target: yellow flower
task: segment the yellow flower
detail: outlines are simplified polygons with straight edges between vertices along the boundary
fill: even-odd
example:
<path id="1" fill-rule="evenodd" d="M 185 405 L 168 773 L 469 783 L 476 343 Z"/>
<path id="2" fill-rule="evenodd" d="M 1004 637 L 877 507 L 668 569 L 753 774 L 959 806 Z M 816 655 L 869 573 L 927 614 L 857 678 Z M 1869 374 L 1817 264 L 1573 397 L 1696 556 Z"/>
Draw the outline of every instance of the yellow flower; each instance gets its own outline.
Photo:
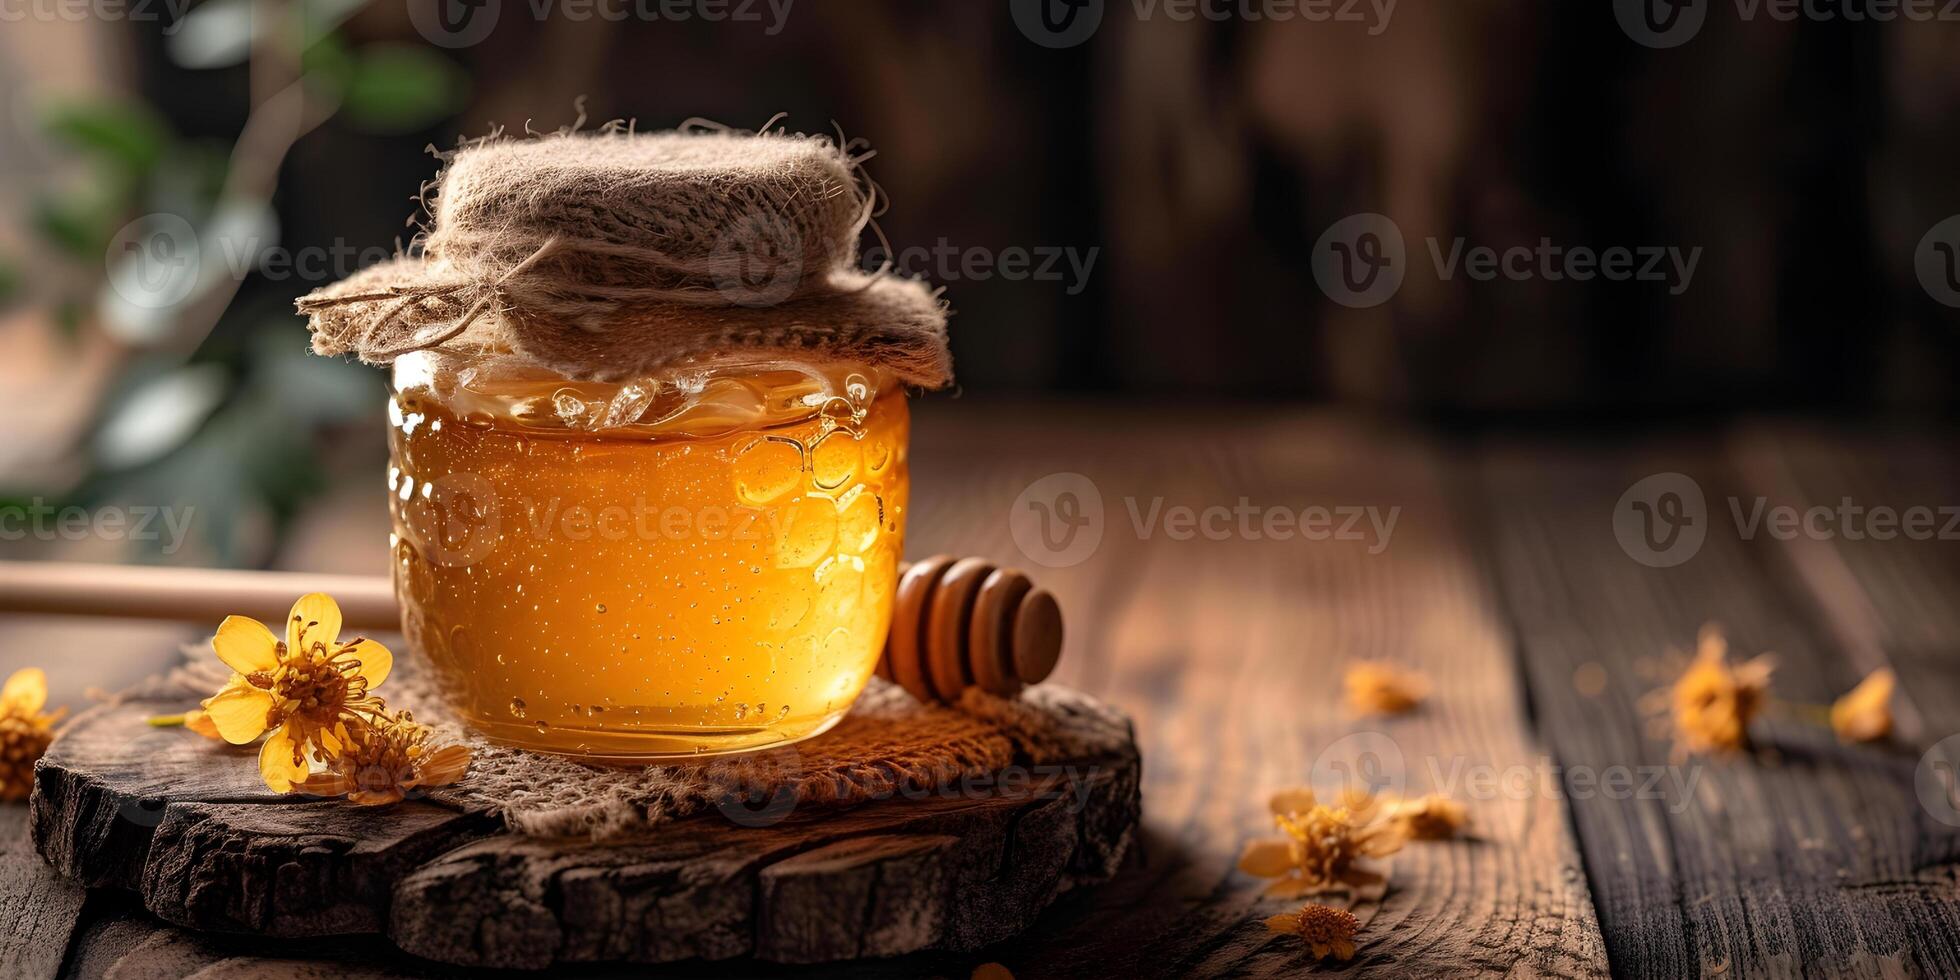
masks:
<path id="1" fill-rule="evenodd" d="M 1353 940 L 1359 929 L 1359 920 L 1351 912 L 1317 904 L 1307 904 L 1298 912 L 1275 915 L 1265 920 L 1267 928 L 1274 932 L 1297 935 L 1306 941 L 1316 957 L 1347 961 L 1354 956 L 1356 949 Z"/>
<path id="2" fill-rule="evenodd" d="M 1830 709 L 1830 723 L 1840 739 L 1850 742 L 1869 742 L 1884 739 L 1891 733 L 1893 725 L 1890 702 L 1896 683 L 1895 674 L 1889 669 L 1880 669 L 1870 674 L 1853 690 L 1837 700 Z"/>
<path id="3" fill-rule="evenodd" d="M 1276 825 L 1285 836 L 1249 842 L 1238 862 L 1240 870 L 1258 877 L 1277 879 L 1263 893 L 1269 896 L 1290 898 L 1336 890 L 1350 890 L 1382 882 L 1383 876 L 1360 866 L 1361 858 L 1385 856 L 1400 849 L 1405 839 L 1393 824 L 1369 821 L 1352 806 L 1321 806 L 1310 789 L 1301 788 L 1277 793 L 1269 803 Z"/>
<path id="4" fill-rule="evenodd" d="M 53 737 L 53 726 L 65 713 L 65 709 L 44 713 L 47 692 L 45 675 L 39 668 L 24 668 L 11 675 L 0 689 L 0 800 L 15 801 L 25 800 L 32 792 L 34 764 L 45 752 Z"/>
<path id="5" fill-rule="evenodd" d="M 1700 632 L 1697 655 L 1677 681 L 1665 691 L 1665 707 L 1671 714 L 1674 731 L 1680 748 L 1693 753 L 1734 752 L 1748 745 L 1748 725 L 1765 703 L 1775 659 L 1767 653 L 1733 666 L 1728 661 L 1728 646 L 1720 630 L 1711 624 Z"/>
<path id="6" fill-rule="evenodd" d="M 1385 663 L 1364 661 L 1349 664 L 1345 670 L 1344 681 L 1347 701 L 1352 710 L 1360 714 L 1399 714 L 1414 710 L 1426 696 L 1429 682 L 1420 673 Z"/>
<path id="7" fill-rule="evenodd" d="M 347 796 L 351 802 L 378 806 L 403 800 L 407 791 L 419 786 L 451 785 L 462 777 L 470 761 L 468 748 L 457 744 L 431 749 L 426 744 L 433 731 L 404 712 L 379 715 L 348 730 L 352 738 L 338 751 L 325 758 L 326 771 L 305 776 L 293 784 L 298 791 L 317 796 Z"/>
<path id="8" fill-rule="evenodd" d="M 260 766 L 267 785 L 276 792 L 287 792 L 310 771 L 305 758 L 338 754 L 349 740 L 348 725 L 380 709 L 369 692 L 384 681 L 392 666 L 392 655 L 384 646 L 362 637 L 340 644 L 341 611 L 330 597 L 316 593 L 301 597 L 291 609 L 283 643 L 262 623 L 245 617 L 227 617 L 212 641 L 217 656 L 236 673 L 222 690 L 202 703 L 210 723 L 227 742 L 244 745 L 270 732 L 260 753 Z"/>
<path id="9" fill-rule="evenodd" d="M 1385 807 L 1384 819 L 1396 827 L 1405 839 L 1436 840 L 1451 838 L 1468 823 L 1468 810 L 1462 803 L 1437 794 L 1430 794 L 1417 799 L 1392 802 Z"/>

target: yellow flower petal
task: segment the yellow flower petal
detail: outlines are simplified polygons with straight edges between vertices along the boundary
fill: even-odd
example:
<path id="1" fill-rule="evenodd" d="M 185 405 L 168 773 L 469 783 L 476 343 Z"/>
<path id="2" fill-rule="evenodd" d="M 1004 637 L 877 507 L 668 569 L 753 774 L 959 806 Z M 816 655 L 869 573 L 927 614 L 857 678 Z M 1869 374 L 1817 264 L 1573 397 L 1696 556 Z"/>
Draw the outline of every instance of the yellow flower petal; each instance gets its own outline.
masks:
<path id="1" fill-rule="evenodd" d="M 219 659 L 239 674 L 273 670 L 278 666 L 275 636 L 265 625 L 251 618 L 239 616 L 229 616 L 221 624 L 212 642 L 214 650 Z"/>
<path id="2" fill-rule="evenodd" d="M 470 754 L 467 746 L 451 745 L 439 749 L 417 766 L 419 784 L 427 786 L 441 786 L 453 784 L 463 777 L 470 761 Z"/>
<path id="3" fill-rule="evenodd" d="M 311 593 L 298 599 L 290 611 L 287 623 L 287 643 L 290 650 L 301 651 L 303 633 L 305 645 L 323 644 L 330 650 L 335 647 L 342 624 L 342 616 L 336 602 L 325 593 Z"/>
<path id="4" fill-rule="evenodd" d="M 342 774 L 331 772 L 309 774 L 305 779 L 293 784 L 296 791 L 310 795 L 330 797 L 344 795 L 355 788 L 355 782 Z"/>
<path id="5" fill-rule="evenodd" d="M 268 738 L 262 748 L 259 761 L 262 775 L 267 786 L 277 793 L 289 793 L 294 789 L 294 784 L 305 779 L 309 773 L 309 767 L 300 754 L 300 748 L 293 737 L 291 725 L 283 725 Z"/>
<path id="6" fill-rule="evenodd" d="M 246 744 L 264 734 L 268 726 L 268 717 L 273 707 L 273 699 L 269 692 L 236 680 L 202 703 L 205 713 L 220 735 L 230 744 Z"/>
<path id="7" fill-rule="evenodd" d="M 1850 692 L 1837 700 L 1830 709 L 1830 724 L 1841 739 L 1852 742 L 1878 741 L 1888 736 L 1894 726 L 1890 704 L 1896 685 L 1894 672 L 1888 668 L 1874 671 Z"/>
<path id="8" fill-rule="evenodd" d="M 380 790 L 356 790 L 348 793 L 348 801 L 362 805 L 386 805 L 398 802 L 405 798 L 405 793 L 398 787 L 390 787 Z"/>
<path id="9" fill-rule="evenodd" d="M 1269 802 L 1270 811 L 1277 815 L 1308 812 L 1318 803 L 1312 788 L 1301 787 L 1281 791 L 1273 795 Z"/>
<path id="10" fill-rule="evenodd" d="M 366 679 L 368 690 L 372 691 L 385 681 L 391 672 L 393 660 L 392 654 L 384 645 L 362 636 L 352 641 L 344 647 L 335 659 L 352 658 L 360 663 L 358 675 Z"/>
<path id="11" fill-rule="evenodd" d="M 223 737 L 205 710 L 195 709 L 183 715 L 183 723 L 186 728 L 204 737 L 216 740 Z"/>
<path id="12" fill-rule="evenodd" d="M 24 715 L 36 715 L 45 704 L 47 692 L 45 674 L 40 668 L 29 667 L 14 672 L 0 689 L 0 711 L 9 711 Z"/>
<path id="13" fill-rule="evenodd" d="M 1290 843 L 1283 839 L 1263 839 L 1249 842 L 1239 858 L 1238 866 L 1240 870 L 1258 877 L 1273 878 L 1282 876 L 1295 868 Z"/>

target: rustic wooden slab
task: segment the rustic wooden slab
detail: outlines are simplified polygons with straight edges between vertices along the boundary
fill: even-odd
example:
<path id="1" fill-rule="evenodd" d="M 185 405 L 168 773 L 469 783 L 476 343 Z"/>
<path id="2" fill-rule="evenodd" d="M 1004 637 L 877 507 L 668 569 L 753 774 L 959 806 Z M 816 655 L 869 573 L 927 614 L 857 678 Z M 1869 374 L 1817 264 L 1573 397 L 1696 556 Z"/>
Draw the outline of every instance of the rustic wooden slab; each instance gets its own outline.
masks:
<path id="1" fill-rule="evenodd" d="M 1112 877 L 1129 846 L 1139 812 L 1136 751 L 1024 767 L 1018 784 L 963 783 L 932 794 L 868 803 L 842 812 L 807 806 L 772 820 L 703 818 L 602 842 L 512 836 L 496 818 L 413 799 L 384 809 L 274 795 L 259 784 L 254 751 L 147 725 L 146 717 L 187 707 L 175 702 L 135 701 L 91 709 L 64 732 L 38 767 L 32 820 L 39 850 L 60 873 L 91 886 L 129 888 L 165 922 L 200 930 L 287 937 L 387 934 L 401 949 L 441 963 L 536 969 L 567 962 L 713 960 L 744 956 L 785 963 L 899 955 L 927 948 L 970 950 L 1015 936 L 1062 892 Z M 1112 745 L 1130 745 L 1126 721 L 1106 720 Z"/>
<path id="2" fill-rule="evenodd" d="M 1773 711 L 1755 726 L 1762 752 L 1749 757 L 1672 762 L 1669 741 L 1648 736 L 1637 702 L 1642 694 L 1672 679 L 1658 660 L 1664 646 L 1689 647 L 1703 622 L 1721 622 L 1740 656 L 1773 650 L 1780 660 L 1773 689 L 1783 700 L 1820 706 L 1848 689 L 1874 664 L 1837 642 L 1812 594 L 1798 585 L 1782 543 L 1764 533 L 1744 539 L 1731 514 L 1731 498 L 1749 511 L 1758 492 L 1741 476 L 1730 444 L 1715 438 L 1652 443 L 1613 450 L 1499 446 L 1485 457 L 1480 479 L 1494 569 L 1516 621 L 1535 715 L 1567 771 L 1630 771 L 1635 778 L 1624 794 L 1570 795 L 1615 972 L 1630 976 L 1737 975 L 1960 976 L 1960 900 L 1947 829 L 1930 820 L 1913 793 L 1917 750 L 1904 745 L 1843 746 L 1818 722 Z M 1667 471 L 1688 474 L 1704 493 L 1706 541 L 1692 558 L 1669 568 L 1634 561 L 1615 537 L 1612 514 L 1635 481 Z"/>

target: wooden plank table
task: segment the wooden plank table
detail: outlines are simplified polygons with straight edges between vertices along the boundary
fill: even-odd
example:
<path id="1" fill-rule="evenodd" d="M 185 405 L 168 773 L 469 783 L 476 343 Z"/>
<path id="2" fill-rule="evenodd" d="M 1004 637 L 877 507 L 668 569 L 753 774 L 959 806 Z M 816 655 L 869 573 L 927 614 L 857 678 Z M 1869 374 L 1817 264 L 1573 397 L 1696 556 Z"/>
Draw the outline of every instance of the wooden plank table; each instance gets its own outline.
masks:
<path id="1" fill-rule="evenodd" d="M 929 955 L 794 972 L 797 976 L 967 976 L 979 962 L 1000 961 L 1020 977 L 1294 975 L 1316 965 L 1295 938 L 1268 934 L 1259 919 L 1283 908 L 1232 865 L 1245 840 L 1267 833 L 1266 794 L 1358 763 L 1407 792 L 1447 791 L 1469 805 L 1474 833 L 1459 841 L 1412 844 L 1390 860 L 1387 896 L 1358 908 L 1364 931 L 1349 974 L 1960 976 L 1960 832 L 1917 798 L 1914 775 L 1950 760 L 1926 752 L 1960 726 L 1960 541 L 1740 534 L 1729 504 L 1892 506 L 1960 504 L 1960 447 L 1952 437 L 1743 424 L 1712 432 L 1604 440 L 1436 436 L 1298 412 L 1168 413 L 941 401 L 918 412 L 909 553 L 977 553 L 1030 568 L 1064 602 L 1072 633 L 1058 678 L 1133 714 L 1144 754 L 1144 838 L 1139 859 L 1112 884 L 1063 898 L 1029 934 L 977 956 Z M 14 912 L 0 971 L 9 976 L 448 976 L 367 939 L 270 943 L 177 931 L 109 892 L 87 900 L 10 847 L 0 851 L 0 904 Z M 1879 665 L 1900 673 L 1899 732 L 1892 745 L 1846 747 L 1798 711 L 1775 711 L 1758 724 L 1758 755 L 1677 764 L 1636 703 L 1663 682 L 1662 649 L 1689 646 L 1707 621 L 1724 624 L 1740 655 L 1776 650 L 1778 697 L 1824 705 Z M 1706 540 L 1691 560 L 1666 568 L 1635 562 L 1615 535 L 1613 514 L 1634 482 L 1664 471 L 1688 474 L 1704 494 Z M 1010 515 L 1036 481 L 1059 472 L 1085 476 L 1101 503 L 1101 542 L 1066 567 L 1041 568 L 1052 544 L 1016 534 Z M 1385 658 L 1426 672 L 1435 690 L 1421 711 L 1391 719 L 1353 717 L 1342 704 L 1341 665 L 1362 658 Z M 373 544 L 287 563 L 345 571 L 385 561 L 382 502 L 334 507 L 331 530 L 301 539 Z M 1318 506 L 1397 515 L 1385 542 L 1364 518 L 1362 540 L 1275 540 L 1263 517 Z M 0 621 L 0 667 L 45 658 L 46 643 L 18 650 L 7 639 L 48 625 Z M 774 975 L 775 969 L 740 961 L 660 970 L 678 976 Z M 1226 509 L 1186 534 L 1173 509 Z"/>

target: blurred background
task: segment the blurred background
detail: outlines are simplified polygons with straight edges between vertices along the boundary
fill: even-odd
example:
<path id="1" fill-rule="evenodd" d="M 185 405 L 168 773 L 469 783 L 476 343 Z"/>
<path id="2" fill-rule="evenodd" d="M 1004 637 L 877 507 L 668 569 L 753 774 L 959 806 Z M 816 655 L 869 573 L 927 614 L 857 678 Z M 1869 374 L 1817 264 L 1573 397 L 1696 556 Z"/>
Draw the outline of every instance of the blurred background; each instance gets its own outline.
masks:
<path id="1" fill-rule="evenodd" d="M 1960 362 L 1960 226 L 1960 184 L 1951 175 L 1960 141 L 1960 24 L 1774 16 L 1731 4 L 1497 2 L 1493 0 L 1315 5 L 1161 0 L 924 3 L 908 0 L 6 0 L 0 47 L 0 280 L 0 509 L 195 503 L 200 513 L 179 541 L 6 539 L 0 555 L 258 567 L 300 548 L 312 513 L 371 509 L 384 455 L 380 372 L 310 356 L 292 298 L 388 256 L 409 234 L 415 191 L 459 137 L 628 119 L 658 129 L 692 118 L 845 133 L 878 149 L 869 169 L 894 202 L 880 224 L 902 267 L 947 287 L 961 398 L 1308 404 L 1441 426 L 1626 427 L 1765 413 L 1923 424 L 1951 421 Z M 1331 228 L 1369 213 L 1392 221 L 1406 277 L 1381 302 L 1343 303 L 1313 271 Z M 1450 256 L 1541 245 L 1662 255 L 1653 277 L 1551 279 L 1543 264 L 1480 281 Z"/>

